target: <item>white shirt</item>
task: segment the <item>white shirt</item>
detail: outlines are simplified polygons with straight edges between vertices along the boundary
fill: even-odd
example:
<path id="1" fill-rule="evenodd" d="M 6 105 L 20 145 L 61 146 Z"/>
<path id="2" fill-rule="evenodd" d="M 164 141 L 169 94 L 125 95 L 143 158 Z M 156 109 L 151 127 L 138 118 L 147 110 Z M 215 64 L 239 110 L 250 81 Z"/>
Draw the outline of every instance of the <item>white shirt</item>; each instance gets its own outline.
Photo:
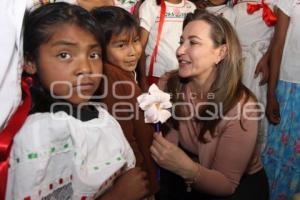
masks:
<path id="1" fill-rule="evenodd" d="M 231 24 L 233 26 L 234 26 L 235 20 L 235 15 L 232 8 L 227 5 L 221 5 L 217 6 L 214 6 L 206 7 L 206 10 L 211 13 L 215 15 L 219 15 L 223 17 L 228 20 Z"/>
<path id="2" fill-rule="evenodd" d="M 1 104 L 0 109 L 0 131 L 3 129 L 7 122 L 7 121 L 15 111 L 19 104 L 21 100 L 21 90 L 20 83 L 21 75 L 22 71 L 21 66 L 23 54 L 22 39 L 22 27 L 23 17 L 25 12 L 26 6 L 26 1 L 24 0 L 21 1 L 17 0 L 0 0 L 0 25 L 1 29 L 0 34 L 0 99 Z"/>
<path id="3" fill-rule="evenodd" d="M 115 119 L 103 109 L 98 106 L 99 117 L 85 122 L 83 122 L 63 112 L 51 113 L 36 113 L 28 117 L 25 123 L 19 132 L 15 137 L 10 156 L 10 164 L 6 196 L 6 200 L 11 200 L 28 199 L 35 200 L 44 198 L 67 199 L 79 200 L 83 198 L 92 199 L 100 195 L 109 188 L 122 169 L 126 170 L 135 166 L 135 158 L 132 150 L 123 134 L 121 127 Z"/>
<path id="4" fill-rule="evenodd" d="M 161 76 L 167 72 L 178 68 L 178 62 L 176 56 L 176 49 L 178 48 L 181 34 L 182 34 L 182 29 L 183 21 L 187 13 L 193 12 L 196 8 L 194 4 L 186 0 L 182 0 L 182 2 L 178 4 L 172 4 L 166 1 L 165 2 L 166 6 L 166 10 L 165 19 L 162 30 L 156 61 L 154 64 L 153 76 L 157 77 Z M 148 41 L 146 45 L 145 51 L 146 59 L 146 75 L 148 75 L 150 62 L 153 51 L 156 41 L 157 37 L 160 12 L 160 6 L 156 5 L 156 0 L 147 0 L 142 3 L 139 10 L 140 26 L 149 32 L 149 36 Z"/>
<path id="5" fill-rule="evenodd" d="M 300 53 L 300 0 L 280 0 L 277 5 L 278 8 L 283 11 L 286 15 L 290 17 L 290 21 L 285 41 L 285 44 L 282 57 L 279 79 L 285 81 L 289 82 L 300 83 L 300 61 L 299 57 Z"/>
<path id="6" fill-rule="evenodd" d="M 113 0 L 115 6 L 121 7 L 122 8 L 126 10 L 131 13 L 133 13 L 135 6 L 138 1 L 139 0 Z"/>
<path id="7" fill-rule="evenodd" d="M 262 0 L 252 0 L 250 3 L 249 0 L 239 0 L 237 4 L 233 7 L 234 13 L 236 17 L 235 20 L 235 24 L 234 26 L 236 30 L 240 40 L 242 47 L 246 46 L 252 48 L 251 45 L 256 42 L 266 41 L 270 41 L 273 35 L 273 26 L 271 27 L 267 26 L 263 20 L 263 8 L 260 8 L 257 12 L 256 10 L 253 14 L 249 14 L 247 11 L 247 5 L 248 3 L 257 4 L 261 4 Z M 274 5 L 277 0 L 267 0 L 263 1 L 271 8 L 269 9 L 273 9 Z"/>

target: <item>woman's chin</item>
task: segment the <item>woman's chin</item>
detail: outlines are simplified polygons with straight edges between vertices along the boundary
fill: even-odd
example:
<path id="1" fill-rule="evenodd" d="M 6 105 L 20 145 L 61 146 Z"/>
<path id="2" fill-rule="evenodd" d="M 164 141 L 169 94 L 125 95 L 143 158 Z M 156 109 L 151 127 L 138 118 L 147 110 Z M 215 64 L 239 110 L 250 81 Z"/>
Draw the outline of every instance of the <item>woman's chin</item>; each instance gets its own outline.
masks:
<path id="1" fill-rule="evenodd" d="M 191 76 L 191 74 L 189 72 L 181 70 L 180 69 L 178 73 L 179 77 L 183 78 L 187 78 Z"/>

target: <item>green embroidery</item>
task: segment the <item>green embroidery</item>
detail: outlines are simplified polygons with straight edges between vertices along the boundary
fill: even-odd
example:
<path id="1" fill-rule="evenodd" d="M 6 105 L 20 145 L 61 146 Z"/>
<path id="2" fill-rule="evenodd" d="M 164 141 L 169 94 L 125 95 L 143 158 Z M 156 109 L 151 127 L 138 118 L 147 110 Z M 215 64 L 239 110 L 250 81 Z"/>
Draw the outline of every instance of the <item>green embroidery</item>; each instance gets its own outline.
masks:
<path id="1" fill-rule="evenodd" d="M 109 162 L 104 163 L 107 165 L 108 165 L 112 164 Z"/>
<path id="2" fill-rule="evenodd" d="M 50 149 L 50 153 L 54 153 L 55 151 L 55 147 L 53 147 Z"/>
<path id="3" fill-rule="evenodd" d="M 65 150 L 67 148 L 69 147 L 69 144 L 66 144 L 63 146 Z"/>
<path id="4" fill-rule="evenodd" d="M 99 168 L 100 167 L 96 166 L 95 165 L 94 170 L 98 170 Z"/>
<path id="5" fill-rule="evenodd" d="M 29 154 L 28 155 L 28 159 L 35 159 L 39 156 L 38 155 L 37 153 L 31 153 Z"/>
<path id="6" fill-rule="evenodd" d="M 117 157 L 117 160 L 120 161 L 122 159 L 119 157 Z"/>
<path id="7" fill-rule="evenodd" d="M 20 159 L 18 158 L 16 158 L 16 162 L 19 163 L 20 161 Z"/>

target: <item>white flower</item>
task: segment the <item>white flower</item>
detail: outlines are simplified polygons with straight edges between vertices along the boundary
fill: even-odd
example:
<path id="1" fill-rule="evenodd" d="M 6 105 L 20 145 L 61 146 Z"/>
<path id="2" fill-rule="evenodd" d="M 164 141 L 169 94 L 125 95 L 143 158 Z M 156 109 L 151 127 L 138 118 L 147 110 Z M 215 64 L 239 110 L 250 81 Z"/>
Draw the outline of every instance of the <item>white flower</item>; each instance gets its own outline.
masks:
<path id="1" fill-rule="evenodd" d="M 141 109 L 145 111 L 145 122 L 148 123 L 155 123 L 159 122 L 164 123 L 171 115 L 170 111 L 166 109 L 168 109 L 172 107 L 172 105 L 170 101 L 170 94 L 166 93 L 162 91 L 154 84 L 152 84 L 149 89 L 148 93 L 145 93 L 141 95 L 137 98 L 137 100 Z"/>

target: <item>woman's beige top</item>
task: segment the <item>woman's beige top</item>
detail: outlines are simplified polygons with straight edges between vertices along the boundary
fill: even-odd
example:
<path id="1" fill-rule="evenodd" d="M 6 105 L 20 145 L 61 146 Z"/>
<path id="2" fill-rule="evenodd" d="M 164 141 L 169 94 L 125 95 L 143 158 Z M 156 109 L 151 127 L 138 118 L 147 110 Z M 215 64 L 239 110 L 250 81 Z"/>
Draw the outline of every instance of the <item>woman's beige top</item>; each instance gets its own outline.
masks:
<path id="1" fill-rule="evenodd" d="M 248 174 L 252 174 L 263 168 L 260 160 L 259 153 L 256 147 L 257 132 L 258 122 L 257 117 L 258 115 L 253 104 L 255 100 L 249 99 L 246 103 L 241 115 L 241 106 L 244 102 L 242 100 L 226 114 L 217 126 L 213 137 L 207 132 L 204 137 L 209 141 L 207 143 L 199 142 L 197 138 L 201 128 L 201 124 L 196 122 L 194 118 L 186 120 L 179 120 L 179 130 L 172 129 L 167 136 L 168 139 L 175 143 L 179 142 L 181 146 L 192 153 L 197 155 L 201 166 L 199 171 L 199 175 L 197 179 L 196 187 L 200 190 L 214 195 L 228 195 L 233 193 L 238 185 L 242 176 Z M 182 94 L 185 98 L 185 101 L 193 107 L 199 106 L 200 101 L 196 100 L 196 96 L 191 90 L 190 86 L 187 85 Z M 159 84 L 162 89 L 166 83 L 167 78 L 161 79 Z M 240 124 L 240 120 L 241 118 L 242 125 L 247 130 L 243 130 Z M 240 119 L 228 119 L 227 118 L 235 118 L 239 117 Z"/>

